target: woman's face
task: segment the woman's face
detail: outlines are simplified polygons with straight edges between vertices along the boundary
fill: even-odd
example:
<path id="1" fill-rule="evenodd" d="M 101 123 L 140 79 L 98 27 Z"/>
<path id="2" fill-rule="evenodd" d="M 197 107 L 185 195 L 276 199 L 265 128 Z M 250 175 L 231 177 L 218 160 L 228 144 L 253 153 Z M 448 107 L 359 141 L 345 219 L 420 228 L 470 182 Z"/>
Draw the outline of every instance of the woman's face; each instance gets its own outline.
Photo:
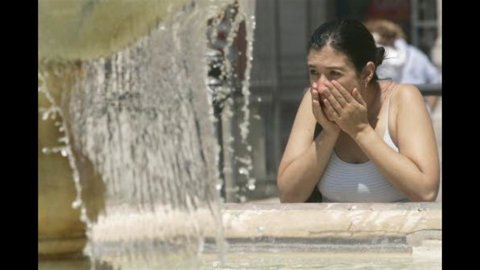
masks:
<path id="1" fill-rule="evenodd" d="M 361 84 L 359 83 L 360 79 L 353 64 L 346 55 L 334 49 L 328 45 L 327 45 L 319 50 L 311 49 L 307 57 L 310 85 L 311 87 L 315 81 L 321 96 L 326 90 L 325 82 L 335 80 L 341 84 L 350 92 L 356 87 L 360 90 Z"/>

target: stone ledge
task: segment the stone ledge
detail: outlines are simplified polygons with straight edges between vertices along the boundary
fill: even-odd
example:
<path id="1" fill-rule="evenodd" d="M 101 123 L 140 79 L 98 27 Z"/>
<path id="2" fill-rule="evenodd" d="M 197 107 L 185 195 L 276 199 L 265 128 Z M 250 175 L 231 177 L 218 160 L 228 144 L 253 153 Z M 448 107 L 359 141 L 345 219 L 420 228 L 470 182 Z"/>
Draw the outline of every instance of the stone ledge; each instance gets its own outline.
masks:
<path id="1" fill-rule="evenodd" d="M 87 241 L 86 236 L 79 236 L 81 237 L 61 238 L 38 238 L 38 257 L 41 259 L 70 258 L 81 258 L 83 255 L 83 249 Z"/>
<path id="2" fill-rule="evenodd" d="M 342 203 L 325 203 L 321 204 L 225 204 L 222 209 L 223 232 L 226 243 L 232 250 L 253 248 L 258 251 L 283 250 L 334 252 L 381 252 L 411 253 L 412 247 L 422 247 L 431 240 L 441 244 L 442 234 L 442 218 L 441 203 L 348 204 Z M 173 210 L 146 214 L 127 208 L 101 218 L 93 226 L 92 236 L 97 245 L 102 245 L 107 253 L 114 252 L 120 240 L 123 246 L 134 246 L 147 240 L 167 247 L 174 242 L 168 241 L 174 237 L 185 237 L 193 239 L 204 236 L 206 250 L 213 248 L 217 234 L 217 227 L 209 209 L 199 209 L 192 214 Z M 62 254 L 83 248 L 86 239 L 71 239 L 46 241 L 39 239 L 39 254 Z M 128 231 L 128 237 L 123 233 Z"/>
<path id="3" fill-rule="evenodd" d="M 341 237 L 346 238 L 357 237 L 388 236 L 392 235 L 401 236 L 413 235 L 418 232 L 427 231 L 442 231 L 442 220 L 441 203 L 393 203 L 387 204 L 365 203 L 323 203 L 321 204 L 226 204 L 223 211 L 223 223 L 226 238 L 251 237 L 295 237 L 299 238 L 320 237 Z"/>

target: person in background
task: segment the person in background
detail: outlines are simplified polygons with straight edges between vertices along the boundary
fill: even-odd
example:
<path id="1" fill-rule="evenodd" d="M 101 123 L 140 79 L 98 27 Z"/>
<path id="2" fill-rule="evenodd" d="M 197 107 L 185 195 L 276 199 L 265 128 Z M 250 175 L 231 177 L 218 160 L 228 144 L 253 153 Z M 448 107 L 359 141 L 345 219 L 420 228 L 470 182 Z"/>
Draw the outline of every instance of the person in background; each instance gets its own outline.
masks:
<path id="1" fill-rule="evenodd" d="M 377 47 L 372 35 L 361 22 L 354 20 L 335 20 L 321 25 L 314 32 L 310 40 L 307 60 L 310 86 L 304 95 L 297 112 L 288 141 L 279 166 L 277 176 L 277 185 L 281 202 L 308 202 L 315 192 L 320 193 L 323 202 L 389 202 L 434 201 L 438 193 L 439 181 L 439 160 L 432 124 L 421 94 L 416 86 L 409 84 L 398 84 L 391 80 L 379 80 L 376 73 L 376 68 L 382 64 L 385 51 L 383 47 Z"/>
<path id="2" fill-rule="evenodd" d="M 387 20 L 379 19 L 366 20 L 365 25 L 372 34 L 378 46 L 383 46 L 386 51 L 386 58 L 383 63 L 382 66 L 378 67 L 377 73 L 380 78 L 389 78 L 396 82 L 414 84 L 440 84 L 442 81 L 442 76 L 440 71 L 430 60 L 426 54 L 414 46 L 407 43 L 405 35 L 402 29 L 399 25 Z M 433 111 L 438 103 L 438 96 L 427 96 L 426 100 L 430 110 Z"/>

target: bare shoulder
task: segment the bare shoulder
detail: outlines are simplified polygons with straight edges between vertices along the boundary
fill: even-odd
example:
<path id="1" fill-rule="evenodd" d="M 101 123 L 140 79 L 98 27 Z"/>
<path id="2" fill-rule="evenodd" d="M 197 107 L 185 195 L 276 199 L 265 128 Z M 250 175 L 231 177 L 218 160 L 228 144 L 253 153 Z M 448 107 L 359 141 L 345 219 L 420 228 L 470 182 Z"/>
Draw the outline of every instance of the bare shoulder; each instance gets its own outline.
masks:
<path id="1" fill-rule="evenodd" d="M 413 107 L 424 106 L 424 102 L 423 97 L 419 89 L 415 85 L 411 84 L 398 84 L 392 89 L 391 98 L 391 103 L 395 111 L 403 109 L 410 109 Z"/>
<path id="2" fill-rule="evenodd" d="M 392 98 L 393 98 L 399 102 L 397 103 L 411 102 L 417 100 L 419 100 L 423 102 L 423 97 L 420 91 L 415 85 L 411 84 L 398 84 L 392 94 Z"/>

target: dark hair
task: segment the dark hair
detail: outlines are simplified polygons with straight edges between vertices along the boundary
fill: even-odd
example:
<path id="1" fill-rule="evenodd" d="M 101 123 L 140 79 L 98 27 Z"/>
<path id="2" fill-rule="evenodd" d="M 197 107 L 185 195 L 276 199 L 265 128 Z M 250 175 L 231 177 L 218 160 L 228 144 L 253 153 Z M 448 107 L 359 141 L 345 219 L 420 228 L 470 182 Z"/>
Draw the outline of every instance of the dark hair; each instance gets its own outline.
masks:
<path id="1" fill-rule="evenodd" d="M 343 19 L 330 21 L 319 26 L 314 32 L 311 37 L 308 47 L 309 50 L 312 49 L 318 50 L 324 47 L 325 45 L 329 45 L 333 48 L 345 54 L 352 62 L 358 72 L 362 72 L 361 71 L 368 61 L 372 61 L 377 67 L 382 63 L 385 55 L 385 49 L 382 47 L 377 47 L 373 37 L 364 24 L 357 20 Z M 374 79 L 377 80 L 378 78 L 375 71 Z"/>

